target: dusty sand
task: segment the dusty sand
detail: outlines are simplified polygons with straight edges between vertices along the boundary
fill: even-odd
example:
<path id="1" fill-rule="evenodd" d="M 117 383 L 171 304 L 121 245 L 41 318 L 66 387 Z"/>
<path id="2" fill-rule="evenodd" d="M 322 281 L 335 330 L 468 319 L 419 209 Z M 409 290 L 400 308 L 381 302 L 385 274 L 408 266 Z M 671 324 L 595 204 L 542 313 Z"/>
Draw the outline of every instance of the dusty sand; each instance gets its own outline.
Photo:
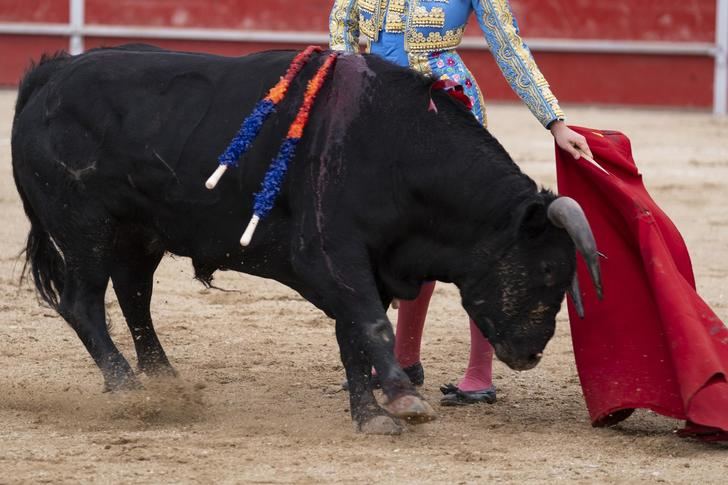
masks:
<path id="1" fill-rule="evenodd" d="M 557 335 L 548 347 L 543 363 L 533 371 L 517 373 L 496 362 L 497 404 L 460 409 L 438 407 L 438 385 L 458 378 L 466 362 L 469 337 L 465 318 L 453 286 L 438 286 L 426 330 L 423 359 L 428 377 L 423 392 L 437 408 L 441 419 L 397 437 L 373 437 L 354 434 L 349 420 L 347 395 L 339 390 L 342 374 L 332 322 L 287 288 L 276 283 L 234 273 L 218 273 L 216 283 L 235 292 L 206 291 L 193 278 L 188 260 L 166 258 L 158 272 L 152 311 L 160 337 L 181 378 L 178 383 L 147 384 L 147 391 L 125 396 L 101 394 L 101 376 L 69 327 L 54 313 L 38 304 L 30 288 L 17 286 L 21 265 L 16 257 L 23 245 L 28 226 L 12 181 L 10 162 L 10 129 L 15 92 L 0 93 L 0 483 L 156 482 L 285 483 L 293 482 L 408 483 L 548 482 L 560 479 L 576 482 L 725 482 L 728 472 L 728 446 L 711 446 L 680 439 L 671 432 L 681 423 L 643 411 L 614 429 L 593 429 L 589 424 L 573 362 L 568 325 L 562 312 Z M 649 190 L 682 230 L 694 259 L 699 289 L 723 320 L 728 320 L 728 211 L 728 124 L 703 113 L 570 108 L 571 121 L 588 126 L 620 129 L 630 135 Z M 492 129 L 527 173 L 545 185 L 555 186 L 551 139 L 522 106 L 491 106 Z M 132 342 L 111 291 L 108 306 L 114 338 L 130 361 L 134 359 Z"/>

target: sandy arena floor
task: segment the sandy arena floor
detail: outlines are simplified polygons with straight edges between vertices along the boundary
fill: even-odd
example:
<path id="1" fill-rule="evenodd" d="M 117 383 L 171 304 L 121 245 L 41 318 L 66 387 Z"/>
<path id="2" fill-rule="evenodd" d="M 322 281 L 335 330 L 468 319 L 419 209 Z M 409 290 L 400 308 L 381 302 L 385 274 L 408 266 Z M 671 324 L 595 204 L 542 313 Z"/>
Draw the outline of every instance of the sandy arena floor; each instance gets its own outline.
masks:
<path id="1" fill-rule="evenodd" d="M 453 286 L 440 285 L 434 298 L 425 337 L 423 359 L 428 377 L 423 392 L 438 409 L 441 419 L 397 437 L 370 437 L 353 433 L 346 394 L 338 389 L 343 375 L 331 321 L 290 290 L 274 282 L 232 273 L 218 273 L 216 283 L 235 292 L 209 291 L 193 280 L 188 260 L 166 258 L 158 272 L 153 304 L 156 326 L 170 358 L 183 377 L 177 384 L 148 384 L 145 392 L 120 396 L 101 393 L 101 376 L 71 329 L 54 313 L 38 304 L 30 287 L 17 285 L 22 265 L 18 259 L 28 228 L 11 176 L 10 133 L 15 91 L 0 91 L 0 483 L 158 482 L 207 483 L 468 483 L 501 482 L 538 483 L 561 479 L 576 482 L 726 483 L 728 446 L 712 446 L 679 439 L 672 432 L 681 423 L 642 411 L 615 429 L 591 429 L 574 367 L 567 321 L 564 316 L 542 364 L 534 370 L 519 374 L 496 362 L 497 404 L 459 409 L 438 407 L 439 385 L 459 377 L 467 360 L 468 326 Z M 681 229 L 693 257 L 700 292 L 724 320 L 728 320 L 728 211 L 728 123 L 699 112 L 568 108 L 573 123 L 624 131 L 632 140 L 648 189 Z M 528 174 L 547 186 L 555 186 L 552 141 L 523 106 L 495 106 L 490 109 L 491 128 Z M 113 337 L 130 361 L 134 358 L 132 342 L 112 293 L 108 295 Z"/>

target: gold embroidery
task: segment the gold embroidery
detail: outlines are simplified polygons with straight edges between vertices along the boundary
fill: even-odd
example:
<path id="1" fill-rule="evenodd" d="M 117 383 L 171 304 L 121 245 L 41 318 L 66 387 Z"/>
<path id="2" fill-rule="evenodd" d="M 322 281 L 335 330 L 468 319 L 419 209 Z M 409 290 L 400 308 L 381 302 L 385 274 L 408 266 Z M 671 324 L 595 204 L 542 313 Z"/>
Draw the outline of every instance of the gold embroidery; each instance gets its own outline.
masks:
<path id="1" fill-rule="evenodd" d="M 445 11 L 440 7 L 434 7 L 429 11 L 424 7 L 419 6 L 414 9 L 414 15 L 412 21 L 412 25 L 418 27 L 443 27 L 445 24 Z"/>
<path id="2" fill-rule="evenodd" d="M 375 20 L 374 16 L 372 16 L 367 19 L 363 15 L 360 16 L 359 25 L 360 32 L 371 39 L 375 41 L 378 39 L 378 29 Z"/>
<path id="3" fill-rule="evenodd" d="M 405 28 L 405 20 L 401 14 L 390 11 L 387 14 L 385 28 L 386 32 L 399 33 L 404 32 Z"/>
<path id="4" fill-rule="evenodd" d="M 409 52 L 431 52 L 452 49 L 459 45 L 461 41 L 465 27 L 462 26 L 456 29 L 447 31 L 444 35 L 439 32 L 430 32 L 426 37 L 423 33 L 411 28 L 406 31 L 407 42 L 407 47 Z"/>
<path id="5" fill-rule="evenodd" d="M 333 7 L 330 17 L 329 27 L 330 37 L 330 48 L 334 50 L 350 52 L 358 52 L 358 27 L 357 16 L 354 10 L 356 0 L 336 0 Z"/>
<path id="6" fill-rule="evenodd" d="M 564 114 L 560 107 L 545 78 L 538 68 L 534 59 L 518 32 L 508 0 L 479 0 L 483 9 L 482 22 L 488 43 L 494 56 L 506 79 L 514 90 L 544 126 L 556 119 L 564 119 Z"/>
<path id="7" fill-rule="evenodd" d="M 408 53 L 408 59 L 410 68 L 426 76 L 431 77 L 433 73 L 430 63 L 430 58 L 429 54 L 425 53 Z"/>
<path id="8" fill-rule="evenodd" d="M 373 14 L 376 13 L 377 8 L 380 1 L 378 0 L 358 0 L 359 8 Z"/>
<path id="9" fill-rule="evenodd" d="M 369 47 L 378 40 L 379 34 L 384 28 L 387 32 L 404 33 L 405 48 L 411 68 L 425 75 L 432 76 L 432 70 L 427 53 L 454 49 L 461 43 L 465 25 L 444 32 L 449 9 L 443 6 L 454 3 L 446 0 L 358 0 L 360 29 Z M 482 27 L 493 54 L 507 81 L 544 125 L 556 118 L 563 119 L 563 114 L 556 99 L 526 46 L 518 33 L 508 0 L 480 0 L 472 3 L 479 14 Z M 482 92 L 477 88 L 477 99 L 482 108 L 483 124 L 487 122 Z M 335 31 L 332 26 L 332 40 Z M 470 0 L 461 0 L 469 4 Z M 436 32 L 428 32 L 434 28 Z"/>
<path id="10" fill-rule="evenodd" d="M 362 33 L 371 39 L 376 42 L 379 38 L 379 33 L 382 29 L 384 25 L 384 17 L 383 13 L 387 5 L 387 0 L 359 0 L 360 19 L 359 21 L 361 34 Z M 364 13 L 370 14 L 368 19 Z"/>
<path id="11" fill-rule="evenodd" d="M 388 6 L 388 12 L 391 13 L 393 12 L 402 14 L 405 13 L 406 8 L 405 7 L 406 0 L 390 0 Z"/>

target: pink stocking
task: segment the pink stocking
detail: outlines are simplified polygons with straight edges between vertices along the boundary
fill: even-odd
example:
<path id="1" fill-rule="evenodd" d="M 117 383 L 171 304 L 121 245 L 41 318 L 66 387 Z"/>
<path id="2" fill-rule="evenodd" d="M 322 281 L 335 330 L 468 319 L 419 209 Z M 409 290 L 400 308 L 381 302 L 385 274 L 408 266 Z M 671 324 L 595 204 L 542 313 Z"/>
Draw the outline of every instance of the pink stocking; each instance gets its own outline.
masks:
<path id="1" fill-rule="evenodd" d="M 472 320 L 470 322 L 471 345 L 469 363 L 465 375 L 458 385 L 459 389 L 466 391 L 475 391 L 487 389 L 492 386 L 492 363 L 494 351 L 492 346 Z"/>
<path id="2" fill-rule="evenodd" d="M 398 312 L 395 342 L 395 355 L 401 367 L 405 368 L 420 362 L 420 350 L 422 337 L 427 311 L 435 286 L 435 282 L 426 282 L 421 287 L 420 293 L 416 299 L 411 301 L 400 301 L 400 306 Z"/>

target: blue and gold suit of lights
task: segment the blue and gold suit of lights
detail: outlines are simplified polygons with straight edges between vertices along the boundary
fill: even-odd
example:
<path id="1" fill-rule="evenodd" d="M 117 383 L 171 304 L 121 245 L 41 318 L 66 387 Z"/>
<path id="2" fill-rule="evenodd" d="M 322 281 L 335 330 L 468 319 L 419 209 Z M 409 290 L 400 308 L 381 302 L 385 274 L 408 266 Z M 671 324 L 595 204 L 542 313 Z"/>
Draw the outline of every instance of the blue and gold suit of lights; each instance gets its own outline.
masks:
<path id="1" fill-rule="evenodd" d="M 497 63 L 509 84 L 540 122 L 545 126 L 558 119 L 564 119 L 564 114 L 544 77 L 538 68 L 528 48 L 522 39 L 508 0 L 335 0 L 330 17 L 330 47 L 337 51 L 358 52 L 360 35 L 366 40 L 367 51 L 381 56 L 395 63 L 412 68 L 426 75 L 441 79 L 450 79 L 461 84 L 472 101 L 474 114 L 485 126 L 486 118 L 482 92 L 455 49 L 460 45 L 467 22 L 471 14 L 475 14 Z"/>

